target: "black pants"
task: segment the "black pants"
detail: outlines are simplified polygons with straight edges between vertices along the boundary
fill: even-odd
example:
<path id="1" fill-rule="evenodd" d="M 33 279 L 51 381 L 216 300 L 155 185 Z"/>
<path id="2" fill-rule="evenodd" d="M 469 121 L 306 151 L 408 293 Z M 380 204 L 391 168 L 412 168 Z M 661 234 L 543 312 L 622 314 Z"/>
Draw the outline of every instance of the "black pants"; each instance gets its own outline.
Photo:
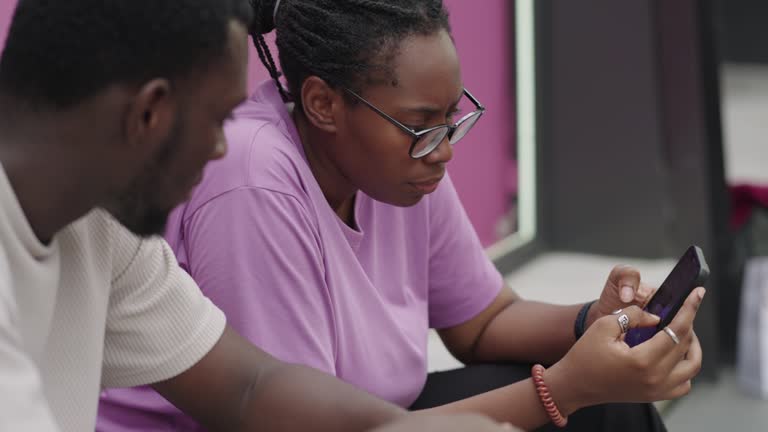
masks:
<path id="1" fill-rule="evenodd" d="M 463 399 L 520 381 L 530 377 L 530 366 L 514 365 L 481 364 L 444 372 L 437 372 L 429 374 L 424 390 L 411 407 L 412 410 L 430 408 Z M 582 409 L 572 414 L 565 429 L 558 428 L 551 424 L 538 428 L 537 432 L 571 431 L 588 432 L 633 432 L 638 431 L 663 432 L 667 430 L 653 404 L 607 404 Z"/>

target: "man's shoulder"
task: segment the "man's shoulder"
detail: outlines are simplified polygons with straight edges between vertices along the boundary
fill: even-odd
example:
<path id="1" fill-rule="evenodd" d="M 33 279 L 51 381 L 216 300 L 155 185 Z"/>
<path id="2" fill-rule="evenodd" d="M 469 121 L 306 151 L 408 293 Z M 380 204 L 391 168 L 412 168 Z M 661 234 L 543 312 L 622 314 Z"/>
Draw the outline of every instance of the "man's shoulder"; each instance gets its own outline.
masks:
<path id="1" fill-rule="evenodd" d="M 60 242 L 67 246 L 74 242 L 82 247 L 86 246 L 90 248 L 103 249 L 108 249 L 111 245 L 111 238 L 120 230 L 121 226 L 108 212 L 102 209 L 93 209 L 88 213 L 64 228 L 58 236 Z"/>
<path id="2" fill-rule="evenodd" d="M 62 230 L 57 238 L 61 255 L 85 268 L 82 269 L 71 269 L 72 271 L 89 270 L 92 276 L 96 276 L 93 272 L 114 278 L 121 270 L 129 265 L 144 242 L 142 238 L 132 233 L 106 211 L 102 209 L 94 209 Z"/>

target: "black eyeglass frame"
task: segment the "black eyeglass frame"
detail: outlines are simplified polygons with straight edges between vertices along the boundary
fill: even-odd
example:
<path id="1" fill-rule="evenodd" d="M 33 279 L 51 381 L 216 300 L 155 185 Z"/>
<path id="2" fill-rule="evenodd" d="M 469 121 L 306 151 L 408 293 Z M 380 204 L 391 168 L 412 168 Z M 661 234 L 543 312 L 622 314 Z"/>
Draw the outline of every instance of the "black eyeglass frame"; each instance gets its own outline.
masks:
<path id="1" fill-rule="evenodd" d="M 349 88 L 344 87 L 344 90 L 382 117 L 408 134 L 414 139 L 409 150 L 409 156 L 414 159 L 419 159 L 425 157 L 436 149 L 447 136 L 451 145 L 454 145 L 464 137 L 485 112 L 486 108 L 464 87 L 463 94 L 475 105 L 476 110 L 467 114 L 452 125 L 446 124 L 439 125 L 421 130 L 416 130 L 405 125 L 381 110 Z M 422 154 L 414 156 L 413 151 L 421 138 L 438 129 L 446 129 L 445 135 L 430 148 L 424 150 Z M 462 137 L 455 141 L 451 141 L 453 134 L 460 126 L 472 118 L 476 119 L 470 128 Z"/>

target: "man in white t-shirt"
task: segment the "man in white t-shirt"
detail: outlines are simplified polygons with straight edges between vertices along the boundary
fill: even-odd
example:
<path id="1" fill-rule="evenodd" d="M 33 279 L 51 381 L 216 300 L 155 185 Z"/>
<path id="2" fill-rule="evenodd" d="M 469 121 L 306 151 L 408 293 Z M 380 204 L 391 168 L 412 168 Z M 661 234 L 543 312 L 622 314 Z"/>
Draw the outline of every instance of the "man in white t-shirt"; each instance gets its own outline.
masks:
<path id="1" fill-rule="evenodd" d="M 216 429 L 303 430 L 363 430 L 403 416 L 402 410 L 356 390 L 331 377 L 309 369 L 281 363 L 245 341 L 227 327 L 222 313 L 201 295 L 193 281 L 180 270 L 169 247 L 155 235 L 163 229 L 168 212 L 187 195 L 207 162 L 225 153 L 222 123 L 246 95 L 247 33 L 252 11 L 245 0 L 70 0 L 64 1 L 20 0 L 0 62 L 0 431 L 93 431 L 100 388 L 153 383 L 158 392 L 205 425 Z M 437 427 L 497 430 L 484 419 L 437 419 Z M 401 430 L 421 427 L 408 422 L 391 427 Z"/>

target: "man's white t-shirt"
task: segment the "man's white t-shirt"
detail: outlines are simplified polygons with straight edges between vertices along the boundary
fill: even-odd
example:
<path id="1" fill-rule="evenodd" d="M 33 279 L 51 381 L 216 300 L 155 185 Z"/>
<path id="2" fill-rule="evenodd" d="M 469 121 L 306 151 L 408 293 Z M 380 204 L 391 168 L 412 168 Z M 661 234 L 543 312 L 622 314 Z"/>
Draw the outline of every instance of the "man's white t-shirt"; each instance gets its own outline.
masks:
<path id="1" fill-rule="evenodd" d="M 42 244 L 34 234 L 0 164 L 0 431 L 94 431 L 99 392 L 103 388 L 141 385 L 164 380 L 179 374 L 198 362 L 220 338 L 225 326 L 224 314 L 201 294 L 196 285 L 178 265 L 172 252 L 162 238 L 142 239 L 132 234 L 102 210 L 95 210 L 60 231 L 49 245 Z"/>

